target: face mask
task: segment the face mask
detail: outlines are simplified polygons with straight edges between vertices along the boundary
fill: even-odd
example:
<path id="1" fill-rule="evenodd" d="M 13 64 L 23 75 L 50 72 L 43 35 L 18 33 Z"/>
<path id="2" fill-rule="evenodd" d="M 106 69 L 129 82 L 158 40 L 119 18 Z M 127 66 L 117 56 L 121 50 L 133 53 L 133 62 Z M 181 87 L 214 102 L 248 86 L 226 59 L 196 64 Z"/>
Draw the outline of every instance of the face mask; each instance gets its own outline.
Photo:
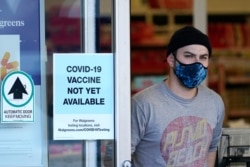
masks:
<path id="1" fill-rule="evenodd" d="M 177 77 L 185 87 L 189 88 L 193 88 L 196 87 L 206 78 L 207 74 L 207 68 L 202 65 L 202 64 L 198 62 L 190 64 L 184 64 L 180 62 L 176 59 L 177 60 L 177 64 L 175 68 L 174 69 L 175 74 Z"/>

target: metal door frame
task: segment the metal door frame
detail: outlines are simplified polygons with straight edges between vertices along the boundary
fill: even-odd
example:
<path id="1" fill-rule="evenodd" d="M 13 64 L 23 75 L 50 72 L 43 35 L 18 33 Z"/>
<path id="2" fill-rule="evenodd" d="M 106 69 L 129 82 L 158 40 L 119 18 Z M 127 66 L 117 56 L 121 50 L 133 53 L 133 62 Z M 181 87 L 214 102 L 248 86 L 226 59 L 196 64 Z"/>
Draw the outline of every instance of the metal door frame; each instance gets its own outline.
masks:
<path id="1" fill-rule="evenodd" d="M 114 32 L 113 30 L 114 35 L 113 39 L 114 43 L 115 63 L 115 127 L 116 159 L 115 166 L 119 167 L 120 166 L 130 166 L 123 162 L 131 161 L 131 118 L 131 101 L 130 103 L 131 95 L 131 81 L 130 58 L 130 0 L 114 0 L 114 15 L 113 13 L 114 19 Z"/>
<path id="2" fill-rule="evenodd" d="M 114 56 L 114 73 L 115 79 L 114 83 L 115 97 L 115 115 L 114 119 L 115 125 L 115 133 L 114 137 L 115 145 L 114 155 L 115 159 L 115 167 L 129 166 L 131 158 L 131 128 L 130 113 L 131 107 L 130 103 L 131 95 L 131 86 L 130 53 L 130 0 L 112 0 L 112 12 L 113 19 L 112 40 L 112 44 Z M 95 0 L 82 0 L 82 4 L 84 4 L 84 20 L 85 24 L 84 41 L 84 53 L 92 53 L 96 52 L 94 48 L 95 44 L 95 35 L 93 30 L 95 26 L 94 21 L 95 18 L 94 7 L 96 5 Z M 88 156 L 86 158 L 86 166 L 96 166 L 95 160 L 96 152 L 94 151 L 96 146 L 96 141 L 86 141 L 86 152 Z"/>

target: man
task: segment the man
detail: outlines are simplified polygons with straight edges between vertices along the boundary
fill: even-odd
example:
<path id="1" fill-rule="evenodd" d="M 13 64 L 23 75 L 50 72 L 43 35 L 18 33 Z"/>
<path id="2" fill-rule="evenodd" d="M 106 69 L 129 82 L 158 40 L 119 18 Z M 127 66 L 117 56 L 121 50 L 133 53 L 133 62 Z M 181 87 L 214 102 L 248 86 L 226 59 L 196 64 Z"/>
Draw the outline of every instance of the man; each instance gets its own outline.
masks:
<path id="1" fill-rule="evenodd" d="M 224 104 L 221 97 L 212 90 L 200 83 L 206 78 L 209 61 L 212 51 L 208 36 L 190 25 L 175 32 L 171 39 L 167 48 L 167 56 L 166 60 L 170 68 L 169 75 L 164 81 L 147 88 L 133 96 L 132 101 L 132 142 L 131 146 L 132 152 L 132 159 L 133 167 L 210 167 L 214 167 L 218 143 L 220 139 L 222 131 L 222 125 L 224 117 Z"/>

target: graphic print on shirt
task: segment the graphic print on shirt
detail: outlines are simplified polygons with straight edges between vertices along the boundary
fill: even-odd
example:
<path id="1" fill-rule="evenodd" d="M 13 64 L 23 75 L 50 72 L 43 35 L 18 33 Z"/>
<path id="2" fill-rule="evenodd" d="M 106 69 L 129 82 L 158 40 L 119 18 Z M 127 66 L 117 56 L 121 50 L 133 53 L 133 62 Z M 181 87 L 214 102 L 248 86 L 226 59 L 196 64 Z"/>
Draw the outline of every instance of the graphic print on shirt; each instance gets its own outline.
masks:
<path id="1" fill-rule="evenodd" d="M 193 116 L 188 116 L 184 117 L 180 117 L 172 121 L 165 129 L 162 136 L 161 143 L 160 147 L 162 156 L 164 158 L 167 167 L 204 167 L 207 155 L 207 151 L 209 147 L 212 137 L 212 130 L 210 126 L 204 118 L 197 117 Z"/>

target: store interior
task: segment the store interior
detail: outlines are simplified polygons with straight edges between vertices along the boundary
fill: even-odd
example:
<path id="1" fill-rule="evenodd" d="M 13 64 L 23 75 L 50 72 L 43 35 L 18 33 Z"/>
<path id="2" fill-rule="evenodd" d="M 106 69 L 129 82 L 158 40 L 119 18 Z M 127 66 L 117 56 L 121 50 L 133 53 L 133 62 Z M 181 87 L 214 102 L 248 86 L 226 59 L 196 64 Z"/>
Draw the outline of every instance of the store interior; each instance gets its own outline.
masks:
<path id="1" fill-rule="evenodd" d="M 250 58 L 250 2 L 243 0 L 236 1 L 232 0 L 208 0 L 206 8 L 207 18 L 207 33 L 213 48 L 213 51 L 209 68 L 209 73 L 206 84 L 222 96 L 226 107 L 226 115 L 224 123 L 224 127 L 237 128 L 241 128 L 250 127 L 249 121 L 250 115 L 250 65 L 249 67 Z M 193 0 L 159 0 L 157 1 L 149 0 L 143 4 L 137 1 L 131 4 L 131 62 L 132 76 L 134 80 L 134 92 L 142 89 L 152 83 L 157 81 L 167 72 L 167 68 L 162 62 L 165 56 L 167 42 L 174 31 L 185 25 L 191 25 L 194 23 Z"/>
<path id="2" fill-rule="evenodd" d="M 207 33 L 210 38 L 213 49 L 209 70 L 209 74 L 205 84 L 220 94 L 223 98 L 226 108 L 226 114 L 224 126 L 232 128 L 241 128 L 250 127 L 250 24 L 250 2 L 247 0 L 207 0 L 206 4 L 207 24 Z M 164 61 L 167 43 L 173 32 L 184 25 L 192 25 L 194 16 L 193 7 L 193 0 L 133 0 L 131 3 L 131 83 L 131 95 L 165 78 L 168 72 L 168 68 Z M 45 6 L 46 10 L 46 39 L 48 51 L 48 55 L 52 55 L 53 52 L 80 52 L 80 25 L 79 18 L 80 14 L 79 1 L 68 1 L 55 0 L 46 2 Z M 105 8 L 111 5 L 111 1 L 99 1 L 103 4 L 100 5 L 101 16 L 100 23 L 100 48 L 99 52 L 111 52 L 111 20 L 106 16 L 109 10 Z M 48 67 L 49 74 L 53 73 L 51 65 L 52 56 L 49 56 Z M 52 91 L 48 91 L 48 105 L 52 100 Z M 50 89 L 51 81 L 51 77 L 48 80 L 48 89 Z"/>

